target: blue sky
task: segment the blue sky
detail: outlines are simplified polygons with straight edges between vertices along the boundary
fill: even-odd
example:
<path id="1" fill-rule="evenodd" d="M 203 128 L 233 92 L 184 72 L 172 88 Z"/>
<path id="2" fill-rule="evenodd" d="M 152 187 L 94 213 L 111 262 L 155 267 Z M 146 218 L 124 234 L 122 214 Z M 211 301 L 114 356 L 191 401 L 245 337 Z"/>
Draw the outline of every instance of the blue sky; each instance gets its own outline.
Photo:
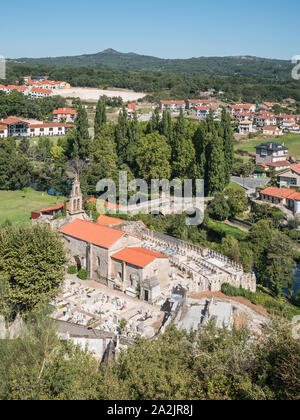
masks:
<path id="1" fill-rule="evenodd" d="M 166 58 L 183 58 L 204 56 L 253 55 L 263 57 L 288 59 L 300 53 L 300 0 L 252 0 L 248 1 L 228 0 L 205 1 L 201 0 L 128 0 L 113 0 L 109 1 L 95 0 L 53 0 L 49 2 L 16 0 L 9 2 L 5 1 L 1 3 L 0 55 L 11 58 L 22 57 L 41 57 L 95 53 L 107 48 L 112 48 L 122 52 L 132 52 Z"/>

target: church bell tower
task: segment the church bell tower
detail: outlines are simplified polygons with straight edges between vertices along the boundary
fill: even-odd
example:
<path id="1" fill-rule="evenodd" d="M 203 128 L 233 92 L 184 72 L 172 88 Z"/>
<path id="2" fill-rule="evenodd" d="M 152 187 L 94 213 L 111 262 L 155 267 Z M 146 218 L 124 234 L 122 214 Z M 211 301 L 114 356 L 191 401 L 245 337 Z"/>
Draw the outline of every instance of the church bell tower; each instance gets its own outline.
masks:
<path id="1" fill-rule="evenodd" d="M 70 197 L 69 212 L 70 216 L 79 214 L 84 213 L 82 206 L 83 202 L 82 195 L 80 187 L 80 183 L 77 179 L 73 182 L 72 187 L 72 189 Z"/>

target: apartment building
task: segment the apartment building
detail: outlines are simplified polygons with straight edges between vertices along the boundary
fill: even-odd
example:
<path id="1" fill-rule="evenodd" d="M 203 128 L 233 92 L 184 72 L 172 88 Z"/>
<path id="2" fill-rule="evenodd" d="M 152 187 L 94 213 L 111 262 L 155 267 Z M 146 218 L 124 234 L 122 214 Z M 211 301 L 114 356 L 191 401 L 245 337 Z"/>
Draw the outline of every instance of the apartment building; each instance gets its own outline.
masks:
<path id="1" fill-rule="evenodd" d="M 59 108 L 53 111 L 53 121 L 58 122 L 63 122 L 61 121 L 68 122 L 74 122 L 76 118 L 76 114 L 77 114 L 76 110 L 69 108 Z"/>
<path id="2" fill-rule="evenodd" d="M 184 112 L 186 108 L 186 104 L 185 101 L 160 101 L 160 109 L 163 110 L 167 110 L 172 113 L 179 113 L 181 109 L 182 109 Z"/>

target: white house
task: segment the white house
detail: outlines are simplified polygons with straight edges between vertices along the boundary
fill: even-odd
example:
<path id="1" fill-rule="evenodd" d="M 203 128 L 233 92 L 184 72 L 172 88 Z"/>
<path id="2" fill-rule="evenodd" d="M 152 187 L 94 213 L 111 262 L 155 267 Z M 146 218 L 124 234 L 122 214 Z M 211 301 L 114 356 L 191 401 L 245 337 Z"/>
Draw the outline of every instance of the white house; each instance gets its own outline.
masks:
<path id="1" fill-rule="evenodd" d="M 186 105 L 185 101 L 160 101 L 160 109 L 163 110 L 167 110 L 170 112 L 180 112 L 181 108 L 184 112 L 185 111 Z"/>
<path id="2" fill-rule="evenodd" d="M 211 110 L 213 113 L 214 118 L 217 117 L 218 112 L 218 108 L 213 106 L 196 106 L 195 108 L 191 110 L 191 114 L 194 115 L 196 115 L 198 118 L 205 119 L 209 114 Z"/>
<path id="3" fill-rule="evenodd" d="M 29 125 L 27 133 L 28 137 L 40 137 L 47 136 L 45 137 L 56 136 L 65 136 L 73 127 L 74 129 L 74 125 L 70 124 L 58 123 L 47 123 L 45 124 L 31 124 Z"/>
<path id="4" fill-rule="evenodd" d="M 243 120 L 245 121 L 241 121 L 238 128 L 240 136 L 241 135 L 248 135 L 250 133 L 254 132 L 253 126 L 253 122 L 249 120 Z"/>
<path id="5" fill-rule="evenodd" d="M 36 88 L 32 88 L 29 93 L 29 95 L 33 98 L 40 98 L 49 97 L 53 95 L 52 90 L 48 89 Z"/>
<path id="6" fill-rule="evenodd" d="M 257 126 L 263 127 L 268 126 L 276 126 L 277 124 L 277 120 L 276 116 L 272 115 L 257 115 L 259 116 L 255 116 L 254 121 L 255 122 Z"/>
<path id="7" fill-rule="evenodd" d="M 76 117 L 76 110 L 69 108 L 59 108 L 53 111 L 53 121 L 57 122 L 61 122 L 63 120 L 66 122 L 74 122 Z"/>
<path id="8" fill-rule="evenodd" d="M 189 100 L 188 101 L 188 105 L 189 109 L 192 109 L 196 107 L 203 106 L 213 106 L 213 104 L 211 100 L 195 99 L 191 99 Z"/>
<path id="9" fill-rule="evenodd" d="M 254 104 L 240 104 L 236 105 L 228 105 L 227 108 L 228 112 L 234 115 L 246 112 L 253 113 L 256 111 L 256 105 Z"/>
<path id="10" fill-rule="evenodd" d="M 263 135 L 270 136 L 279 136 L 283 135 L 283 133 L 282 129 L 281 129 L 276 126 L 272 126 L 267 126 L 263 127 Z"/>
<path id="11" fill-rule="evenodd" d="M 7 138 L 8 136 L 8 127 L 5 125 L 1 125 L 1 122 L 0 124 L 0 138 Z"/>

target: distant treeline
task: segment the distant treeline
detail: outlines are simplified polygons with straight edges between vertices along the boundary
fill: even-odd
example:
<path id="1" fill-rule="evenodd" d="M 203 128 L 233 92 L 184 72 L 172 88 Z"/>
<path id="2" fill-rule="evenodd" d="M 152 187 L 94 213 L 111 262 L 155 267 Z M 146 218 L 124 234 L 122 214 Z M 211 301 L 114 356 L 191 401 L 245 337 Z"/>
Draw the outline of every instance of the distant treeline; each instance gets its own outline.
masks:
<path id="1" fill-rule="evenodd" d="M 36 76 L 47 76 L 51 79 L 68 81 L 74 87 L 83 87 L 106 88 L 111 87 L 131 89 L 135 91 L 149 92 L 149 100 L 157 101 L 161 99 L 183 99 L 196 98 L 205 92 L 212 89 L 216 92 L 225 92 L 219 97 L 225 100 L 235 102 L 258 102 L 263 100 L 276 101 L 281 101 L 286 98 L 290 97 L 300 102 L 300 82 L 291 78 L 285 79 L 235 75 L 229 76 L 205 75 L 195 75 L 163 72 L 136 72 L 117 69 L 86 67 L 63 67 L 42 65 L 8 64 L 7 75 L 7 80 L 1 83 L 15 83 L 18 79 L 21 83 L 23 77 L 27 75 Z"/>
<path id="2" fill-rule="evenodd" d="M 13 91 L 12 93 L 8 94 L 0 91 L 0 118 L 5 118 L 9 116 L 17 116 L 25 118 L 30 118 L 42 120 L 52 119 L 52 111 L 57 108 L 66 106 L 66 100 L 59 96 L 48 97 L 35 99 L 30 98 L 17 91 Z"/>

